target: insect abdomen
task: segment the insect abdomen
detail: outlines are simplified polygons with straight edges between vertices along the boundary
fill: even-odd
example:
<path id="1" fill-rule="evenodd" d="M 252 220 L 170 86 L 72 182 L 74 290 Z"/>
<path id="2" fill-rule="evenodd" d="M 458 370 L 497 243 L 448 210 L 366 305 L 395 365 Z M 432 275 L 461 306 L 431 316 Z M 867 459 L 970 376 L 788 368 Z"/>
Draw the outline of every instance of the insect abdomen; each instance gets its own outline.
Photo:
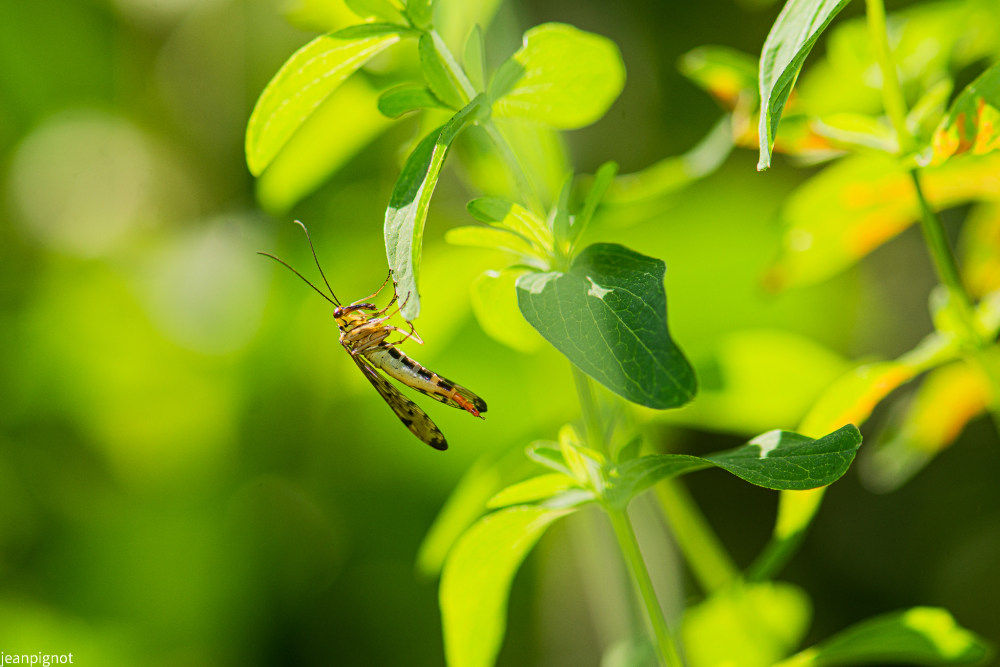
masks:
<path id="1" fill-rule="evenodd" d="M 364 354 L 376 366 L 402 383 L 439 401 L 458 408 L 464 409 L 477 417 L 487 410 L 486 402 L 471 391 L 431 371 L 393 346 L 381 346 Z"/>

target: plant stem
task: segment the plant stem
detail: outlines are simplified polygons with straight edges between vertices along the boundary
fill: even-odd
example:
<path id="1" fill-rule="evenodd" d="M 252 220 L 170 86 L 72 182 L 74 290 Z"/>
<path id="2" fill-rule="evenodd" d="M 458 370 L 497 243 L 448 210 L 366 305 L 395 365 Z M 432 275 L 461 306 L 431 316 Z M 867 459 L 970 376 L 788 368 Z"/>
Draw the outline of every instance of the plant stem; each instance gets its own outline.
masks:
<path id="1" fill-rule="evenodd" d="M 699 509 L 683 486 L 677 480 L 667 479 L 654 486 L 662 510 L 671 528 L 671 532 L 693 573 L 703 590 L 708 593 L 721 589 L 739 577 L 739 571 L 706 521 Z"/>
<path id="2" fill-rule="evenodd" d="M 509 143 L 492 118 L 487 118 L 480 123 L 494 144 L 510 172 L 521 195 L 528 207 L 538 213 L 545 213 L 541 200 L 527 175 L 526 170 L 511 147 Z M 434 44 L 451 76 L 457 81 L 465 97 L 466 104 L 476 96 L 476 91 L 468 77 L 440 36 L 434 29 L 429 32 Z"/>
<path id="3" fill-rule="evenodd" d="M 594 395 L 592 380 L 574 364 L 571 363 L 573 377 L 581 407 L 581 412 L 585 425 L 589 447 L 606 455 L 608 454 L 603 430 Z"/>
<path id="4" fill-rule="evenodd" d="M 626 511 L 608 507 L 607 512 L 627 565 L 633 583 L 644 607 L 647 619 L 655 639 L 655 645 L 661 665 L 668 667 L 682 667 L 682 663 L 678 654 L 655 593 L 652 581 L 646 567 L 631 523 Z"/>
<path id="5" fill-rule="evenodd" d="M 882 87 L 883 106 L 897 135 L 900 152 L 904 154 L 911 152 L 914 148 L 914 140 L 907 126 L 907 109 L 905 99 L 898 77 L 888 41 L 886 18 L 883 0 L 866 0 L 866 16 L 872 43 L 883 80 Z"/>

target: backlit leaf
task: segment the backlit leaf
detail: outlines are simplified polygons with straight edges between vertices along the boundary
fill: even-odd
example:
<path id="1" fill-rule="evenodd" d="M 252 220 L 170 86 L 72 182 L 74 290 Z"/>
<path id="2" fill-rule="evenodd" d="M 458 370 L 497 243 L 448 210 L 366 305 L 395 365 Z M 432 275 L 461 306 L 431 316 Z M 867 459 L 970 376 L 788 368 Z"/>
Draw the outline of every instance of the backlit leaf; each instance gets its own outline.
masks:
<path id="1" fill-rule="evenodd" d="M 438 99 L 453 109 L 460 109 L 464 103 L 463 94 L 459 85 L 446 66 L 431 34 L 425 32 L 419 39 L 418 46 L 421 68 L 425 79 L 430 89 Z"/>
<path id="2" fill-rule="evenodd" d="M 758 73 L 757 60 L 752 56 L 725 46 L 708 45 L 696 48 L 682 56 L 679 66 L 681 73 L 716 99 L 726 110 L 734 110 L 739 104 L 756 106 L 758 97 L 757 78 Z"/>
<path id="3" fill-rule="evenodd" d="M 490 94 L 496 115 L 531 119 L 559 129 L 576 129 L 590 124 L 602 117 L 624 87 L 625 71 L 618 47 L 610 39 L 560 23 L 547 23 L 528 30 L 524 35 L 523 46 L 498 70 L 490 87 Z"/>
<path id="4" fill-rule="evenodd" d="M 913 665 L 960 665 L 982 663 L 991 653 L 987 644 L 979 637 L 959 625 L 947 610 L 930 607 L 916 607 L 908 610 L 892 612 L 857 623 L 823 642 L 779 663 L 774 667 L 823 667 L 835 665 L 851 665 L 885 663 Z"/>
<path id="5" fill-rule="evenodd" d="M 483 108 L 479 96 L 444 125 L 428 134 L 418 145 L 408 158 L 396 183 L 385 215 L 384 236 L 389 266 L 392 271 L 396 292 L 402 303 L 401 316 L 410 321 L 419 315 L 420 303 L 417 283 L 423 230 L 431 197 L 447 152 L 454 139 L 467 124 L 475 121 Z"/>
<path id="6" fill-rule="evenodd" d="M 400 41 L 402 27 L 389 24 L 365 24 L 318 37 L 291 56 L 263 91 L 248 122 L 245 149 L 248 167 L 255 176 L 260 175 L 290 138 L 331 92 L 337 88 L 344 80 L 381 51 Z"/>
<path id="7" fill-rule="evenodd" d="M 799 72 L 806 58 L 822 32 L 851 0 L 788 0 L 773 26 L 764 44 L 760 60 L 759 81 L 761 108 L 759 125 L 760 155 L 758 170 L 765 170 L 770 166 L 772 146 L 780 118 Z"/>
<path id="8" fill-rule="evenodd" d="M 780 256 L 765 277 L 766 284 L 774 289 L 811 284 L 827 278 L 846 268 L 904 230 L 919 219 L 919 206 L 907 167 L 890 157 L 871 154 L 849 157 L 829 167 L 799 187 L 788 199 L 781 215 L 785 228 Z M 938 166 L 921 169 L 921 183 L 932 208 L 939 210 L 972 200 L 1000 201 L 1000 152 L 984 156 L 954 159 Z"/>
<path id="9" fill-rule="evenodd" d="M 389 118 L 397 118 L 411 111 L 422 109 L 447 109 L 446 105 L 425 86 L 411 84 L 407 84 L 390 89 L 379 97 L 377 105 L 380 113 Z"/>
<path id="10" fill-rule="evenodd" d="M 1000 147 L 1000 63 L 996 63 L 965 88 L 954 101 L 949 112 L 938 127 L 932 139 L 932 164 L 938 164 L 953 156 L 965 153 L 980 155 L 995 151 Z"/>
<path id="11" fill-rule="evenodd" d="M 676 407 L 692 399 L 696 389 L 696 379 L 689 364 L 671 338 L 667 327 L 666 296 L 663 284 L 665 266 L 662 261 L 642 255 L 617 244 L 595 244 L 583 250 L 575 259 L 569 271 L 527 274 L 517 280 L 519 306 L 526 319 L 553 345 L 583 371 L 616 393 L 633 402 L 657 409 Z"/>
<path id="12" fill-rule="evenodd" d="M 545 531 L 555 521 L 573 511 L 521 505 L 497 511 L 483 518 L 465 533 L 455 546 L 444 566 L 439 594 L 447 662 L 450 667 L 492 667 L 505 633 L 508 594 L 514 575 L 524 559 Z"/>

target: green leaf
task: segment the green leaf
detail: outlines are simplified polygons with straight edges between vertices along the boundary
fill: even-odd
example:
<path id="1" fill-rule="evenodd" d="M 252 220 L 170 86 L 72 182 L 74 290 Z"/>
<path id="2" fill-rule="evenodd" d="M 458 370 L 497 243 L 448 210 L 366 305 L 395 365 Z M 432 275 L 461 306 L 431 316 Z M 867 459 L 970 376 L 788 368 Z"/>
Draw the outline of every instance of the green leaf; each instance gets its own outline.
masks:
<path id="1" fill-rule="evenodd" d="M 848 425 L 818 440 L 788 431 L 772 431 L 761 435 L 739 448 L 703 457 L 671 454 L 645 456 L 633 459 L 613 467 L 607 476 L 610 486 L 607 498 L 612 505 L 623 509 L 636 496 L 661 480 L 714 466 L 719 467 L 751 483 L 775 490 L 804 490 L 828 485 L 840 478 L 847 470 L 861 442 L 860 432 L 852 425 Z"/>
<path id="2" fill-rule="evenodd" d="M 855 426 L 847 425 L 817 440 L 793 432 L 776 430 L 760 435 L 741 447 L 725 452 L 704 457 L 710 462 L 753 484 L 776 490 L 805 490 L 828 485 L 840 478 L 848 469 L 861 443 L 861 434 Z"/>
<path id="3" fill-rule="evenodd" d="M 405 12 L 415 27 L 424 29 L 430 26 L 433 16 L 433 10 L 434 0 L 407 0 Z"/>
<path id="4" fill-rule="evenodd" d="M 329 95 L 349 76 L 376 55 L 401 39 L 401 27 L 387 24 L 366 24 L 364 33 L 357 30 L 347 33 L 342 31 L 317 38 L 292 55 L 262 92 L 248 122 L 245 147 L 247 163 L 252 174 L 259 176 L 303 123 Z"/>
<path id="5" fill-rule="evenodd" d="M 522 237 L 534 246 L 531 256 L 543 257 L 552 252 L 553 241 L 551 231 L 545 222 L 533 213 L 517 204 L 504 199 L 493 197 L 484 197 L 473 200 L 467 205 L 467 209 L 472 216 L 484 222 L 494 223 Z"/>
<path id="6" fill-rule="evenodd" d="M 568 243 L 571 218 L 569 209 L 574 180 L 574 175 L 570 172 L 565 176 L 554 206 L 551 210 L 549 218 L 551 222 L 548 226 L 552 229 L 555 243 L 561 247 Z"/>
<path id="7" fill-rule="evenodd" d="M 561 473 L 550 473 L 528 479 L 510 486 L 500 491 L 488 501 L 487 507 L 494 509 L 514 505 L 528 504 L 547 499 L 571 488 L 580 488 L 575 480 Z"/>
<path id="8" fill-rule="evenodd" d="M 377 106 L 380 113 L 389 118 L 398 118 L 407 113 L 422 109 L 447 109 L 448 107 L 437 98 L 427 87 L 417 84 L 405 84 L 385 91 L 378 99 Z"/>
<path id="9" fill-rule="evenodd" d="M 422 72 L 431 91 L 446 105 L 454 109 L 462 108 L 464 99 L 459 84 L 452 76 L 435 44 L 434 39 L 430 33 L 423 33 L 419 39 L 418 48 Z"/>
<path id="10" fill-rule="evenodd" d="M 831 638 L 780 663 L 774 667 L 822 667 L 834 665 L 851 665 L 877 663 L 894 663 L 910 665 L 946 665 L 975 664 L 986 660 L 993 652 L 983 639 L 958 625 L 949 612 L 943 609 L 930 607 L 916 607 L 908 610 L 893 612 L 875 617 L 854 625 Z"/>
<path id="11" fill-rule="evenodd" d="M 681 73 L 720 102 L 725 109 L 732 110 L 742 103 L 747 106 L 756 107 L 758 70 L 756 58 L 750 55 L 725 46 L 705 45 L 683 54 L 679 64 L 679 69 Z"/>
<path id="12" fill-rule="evenodd" d="M 662 261 L 642 255 L 617 244 L 595 244 L 584 249 L 575 259 L 569 271 L 527 274 L 517 280 L 519 306 L 526 319 L 553 345 L 583 371 L 616 393 L 635 403 L 657 409 L 676 407 L 691 400 L 697 388 L 693 371 L 680 350 L 672 341 L 667 327 L 666 296 L 663 285 L 665 266 Z"/>
<path id="13" fill-rule="evenodd" d="M 772 147 L 779 120 L 802 65 L 820 35 L 838 13 L 848 4 L 851 0 L 788 0 L 773 26 L 764 44 L 760 60 L 759 81 L 761 104 L 759 127 L 760 145 L 760 157 L 757 170 L 766 170 L 770 165 Z"/>
<path id="14" fill-rule="evenodd" d="M 370 111 L 378 99 L 378 94 L 363 77 L 351 77 L 328 96 L 291 137 L 258 179 L 256 185 L 256 194 L 261 207 L 279 217 L 320 186 L 372 141 L 393 125 L 392 121 Z"/>
<path id="15" fill-rule="evenodd" d="M 568 476 L 573 477 L 573 473 L 566 461 L 560 448 L 559 444 L 551 441 L 536 441 L 529 445 L 525 451 L 527 457 L 538 464 Z"/>
<path id="16" fill-rule="evenodd" d="M 715 667 L 721 665 L 738 665 L 742 667 L 770 667 L 796 647 L 803 638 L 809 627 L 811 607 L 808 595 L 798 587 L 784 582 L 765 582 L 757 584 L 740 584 L 724 588 L 685 611 L 681 632 L 688 667 Z"/>
<path id="17" fill-rule="evenodd" d="M 384 232 L 388 263 L 393 275 L 396 291 L 402 301 L 401 314 L 407 321 L 416 318 L 420 309 L 417 281 L 423 230 L 431 197 L 447 152 L 454 139 L 467 124 L 475 121 L 483 108 L 480 95 L 439 129 L 433 131 L 425 137 L 409 156 L 395 185 L 385 217 Z"/>
<path id="18" fill-rule="evenodd" d="M 536 506 L 516 506 L 487 515 L 462 536 L 449 556 L 443 571 L 439 594 L 448 667 L 492 667 L 505 633 L 507 600 L 513 577 L 521 563 L 547 528 L 556 520 L 572 512 L 567 509 L 552 510 Z"/>
<path id="19" fill-rule="evenodd" d="M 996 63 L 965 88 L 955 100 L 946 116 L 936 130 L 932 139 L 932 154 L 931 163 L 940 163 L 953 156 L 968 153 L 979 155 L 1000 149 L 1000 63 Z"/>
<path id="20" fill-rule="evenodd" d="M 482 28 L 477 24 L 472 27 L 463 48 L 463 67 L 470 82 L 477 91 L 485 90 L 485 49 Z"/>
<path id="21" fill-rule="evenodd" d="M 618 47 L 610 39 L 560 23 L 546 23 L 525 32 L 522 47 L 498 71 L 489 87 L 495 113 L 502 116 L 528 118 L 561 129 L 575 129 L 591 124 L 603 116 L 622 90 L 625 79 L 625 70 Z"/>
<path id="22" fill-rule="evenodd" d="M 515 284 L 516 280 L 524 271 L 509 269 L 499 272 L 489 270 L 480 275 L 471 285 L 471 299 L 473 311 L 482 329 L 494 339 L 520 352 L 529 353 L 536 351 L 544 342 L 535 329 L 528 324 L 520 314 L 517 303 Z M 446 240 L 453 242 L 451 238 L 453 229 L 446 233 Z M 500 230 L 489 230 L 506 234 Z"/>
<path id="23" fill-rule="evenodd" d="M 598 206 L 604 198 L 618 171 L 618 165 L 611 160 L 602 164 L 597 171 L 585 198 L 583 207 L 580 213 L 572 220 L 569 237 L 571 242 L 575 242 L 583 233 L 590 222 Z"/>

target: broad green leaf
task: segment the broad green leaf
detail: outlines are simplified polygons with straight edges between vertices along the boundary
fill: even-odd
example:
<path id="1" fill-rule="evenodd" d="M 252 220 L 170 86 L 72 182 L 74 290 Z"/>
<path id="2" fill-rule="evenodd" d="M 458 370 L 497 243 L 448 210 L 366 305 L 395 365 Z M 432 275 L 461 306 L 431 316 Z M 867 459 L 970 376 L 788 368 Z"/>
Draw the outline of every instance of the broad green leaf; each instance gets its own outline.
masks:
<path id="1" fill-rule="evenodd" d="M 731 111 L 739 105 L 756 106 L 758 97 L 757 81 L 758 73 L 757 59 L 752 56 L 725 46 L 708 45 L 696 48 L 682 56 L 679 65 L 680 72 L 712 96 L 726 109 Z"/>
<path id="2" fill-rule="evenodd" d="M 954 156 L 966 153 L 981 155 L 1000 149 L 1000 63 L 996 63 L 965 88 L 954 101 L 949 112 L 938 127 L 932 139 L 932 164 L 938 164 Z"/>
<path id="3" fill-rule="evenodd" d="M 760 155 L 758 170 L 765 170 L 770 166 L 772 145 L 781 115 L 803 63 L 822 32 L 850 0 L 788 0 L 769 33 L 762 50 L 759 72 L 759 83 L 761 106 L 759 125 Z"/>
<path id="4" fill-rule="evenodd" d="M 851 265 L 916 222 L 920 215 L 911 177 L 904 166 L 891 157 L 869 154 L 846 158 L 819 173 L 801 186 L 789 197 L 781 214 L 785 229 L 780 255 L 765 277 L 766 285 L 775 289 L 811 284 L 827 278 Z M 1000 189 L 997 185 L 997 175 L 1000 171 L 1000 152 L 984 156 L 954 159 L 938 166 L 921 169 L 921 183 L 932 208 L 939 210 L 974 200 L 1000 201 Z"/>
<path id="5" fill-rule="evenodd" d="M 771 431 L 751 440 L 748 444 L 730 451 L 704 457 L 710 462 L 753 484 L 777 490 L 805 490 L 827 485 L 838 479 L 846 472 L 861 444 L 861 434 L 854 425 L 847 425 L 817 440 L 793 432 L 783 431 Z"/>
<path id="6" fill-rule="evenodd" d="M 535 329 L 526 322 L 518 309 L 515 282 L 524 271 L 510 269 L 499 272 L 489 270 L 480 275 L 471 285 L 471 301 L 473 310 L 480 325 L 487 334 L 496 340 L 516 350 L 526 353 L 537 351 L 544 342 Z M 451 243 L 451 230 L 445 237 Z"/>
<path id="7" fill-rule="evenodd" d="M 740 584 L 727 587 L 686 610 L 681 627 L 681 635 L 688 667 L 718 667 L 722 665 L 738 665 L 742 667 L 770 667 L 799 645 L 809 627 L 811 607 L 808 595 L 798 587 L 784 582 L 765 582 L 754 584 Z"/>
<path id="8" fill-rule="evenodd" d="M 419 37 L 418 48 L 422 72 L 429 87 L 436 97 L 449 107 L 457 110 L 463 107 L 463 94 L 458 83 L 452 76 L 444 62 L 440 52 L 436 47 L 434 39 L 430 33 L 424 33 Z"/>
<path id="9" fill-rule="evenodd" d="M 898 144 L 895 134 L 890 127 L 879 119 L 868 115 L 844 112 L 825 116 L 812 122 L 812 128 L 815 133 L 830 140 L 833 146 L 856 152 L 867 150 L 873 150 L 895 155 L 898 151 Z"/>
<path id="10" fill-rule="evenodd" d="M 508 487 L 499 492 L 488 501 L 487 507 L 494 509 L 514 505 L 528 504 L 549 498 L 559 493 L 572 488 L 580 488 L 575 480 L 561 473 L 550 473 L 528 479 Z"/>
<path id="11" fill-rule="evenodd" d="M 861 474 L 869 487 L 881 492 L 893 491 L 903 485 L 940 452 L 954 442 L 970 420 L 981 414 L 989 406 L 991 394 L 989 384 L 981 369 L 961 361 L 934 370 L 927 374 L 911 403 L 903 410 L 894 415 L 890 424 L 882 433 L 888 436 L 876 441 L 862 463 Z"/>
<path id="12" fill-rule="evenodd" d="M 351 28 L 317 38 L 292 55 L 266 87 L 259 98 L 248 122 L 245 149 L 248 167 L 252 174 L 259 176 L 303 123 L 329 95 L 349 76 L 376 55 L 401 39 L 401 27 L 387 24 L 366 24 L 364 33 Z"/>
<path id="13" fill-rule="evenodd" d="M 407 0 L 405 12 L 415 27 L 423 29 L 431 25 L 433 14 L 434 4 L 434 0 Z"/>
<path id="14" fill-rule="evenodd" d="M 379 97 L 377 105 L 379 112 L 389 118 L 397 118 L 409 112 L 421 109 L 444 109 L 449 108 L 437 98 L 427 87 L 416 84 L 405 84 L 386 91 Z"/>
<path id="15" fill-rule="evenodd" d="M 829 485 L 841 477 L 849 467 L 861 442 L 861 437 L 856 427 L 849 425 L 817 440 L 789 431 L 772 431 L 761 435 L 742 446 L 728 451 L 703 457 L 670 454 L 643 456 L 614 467 L 608 476 L 611 487 L 608 496 L 610 502 L 617 507 L 625 507 L 632 498 L 661 480 L 712 466 L 717 466 L 753 484 L 776 490 L 803 490 Z"/>
<path id="16" fill-rule="evenodd" d="M 395 185 L 385 217 L 384 234 L 388 261 L 402 306 L 401 314 L 407 321 L 418 317 L 420 304 L 417 282 L 423 230 L 431 197 L 447 152 L 454 139 L 466 125 L 476 120 L 483 107 L 479 96 L 444 125 L 426 136 L 409 156 Z"/>
<path id="17" fill-rule="evenodd" d="M 524 35 L 523 45 L 498 71 L 490 87 L 490 95 L 496 115 L 531 119 L 559 129 L 575 129 L 591 124 L 603 116 L 622 90 L 625 79 L 625 70 L 618 47 L 609 39 L 565 24 L 547 23 L 528 30 Z"/>
<path id="18" fill-rule="evenodd" d="M 519 306 L 526 319 L 552 344 L 579 368 L 614 392 L 635 403 L 657 409 L 676 407 L 692 399 L 696 390 L 696 379 L 689 364 L 671 338 L 667 327 L 666 296 L 663 285 L 665 266 L 662 261 L 642 255 L 617 244 L 595 244 L 584 249 L 575 259 L 569 271 L 527 274 L 517 280 Z"/>
<path id="19" fill-rule="evenodd" d="M 469 34 L 463 48 L 463 68 L 466 74 L 475 90 L 482 92 L 485 88 L 485 49 L 482 28 L 476 23 Z"/>
<path id="20" fill-rule="evenodd" d="M 888 613 L 856 624 L 821 643 L 779 663 L 774 667 L 825 667 L 835 665 L 852 665 L 882 663 L 913 665 L 950 665 L 979 664 L 993 653 L 984 640 L 959 625 L 947 610 L 930 607 L 916 607 L 908 610 Z"/>
<path id="21" fill-rule="evenodd" d="M 521 451 L 513 449 L 500 456 L 488 455 L 481 457 L 468 469 L 449 496 L 420 545 L 416 562 L 416 571 L 426 577 L 437 577 L 451 549 L 465 531 L 482 517 L 487 508 L 486 502 L 507 485 L 516 480 L 538 471 L 535 465 L 524 457 Z"/>
<path id="22" fill-rule="evenodd" d="M 573 511 L 565 509 L 554 510 L 535 506 L 517 506 L 497 511 L 483 518 L 462 536 L 447 559 L 443 572 L 439 592 L 446 656 L 449 667 L 492 667 L 505 633 L 507 602 L 510 586 L 517 569 L 547 528 L 555 521 Z"/>
<path id="23" fill-rule="evenodd" d="M 379 95 L 367 81 L 360 77 L 351 77 L 329 95 L 292 136 L 256 182 L 256 194 L 261 207 L 275 215 L 283 214 L 325 182 L 354 156 L 394 124 L 391 120 L 370 112 Z"/>

